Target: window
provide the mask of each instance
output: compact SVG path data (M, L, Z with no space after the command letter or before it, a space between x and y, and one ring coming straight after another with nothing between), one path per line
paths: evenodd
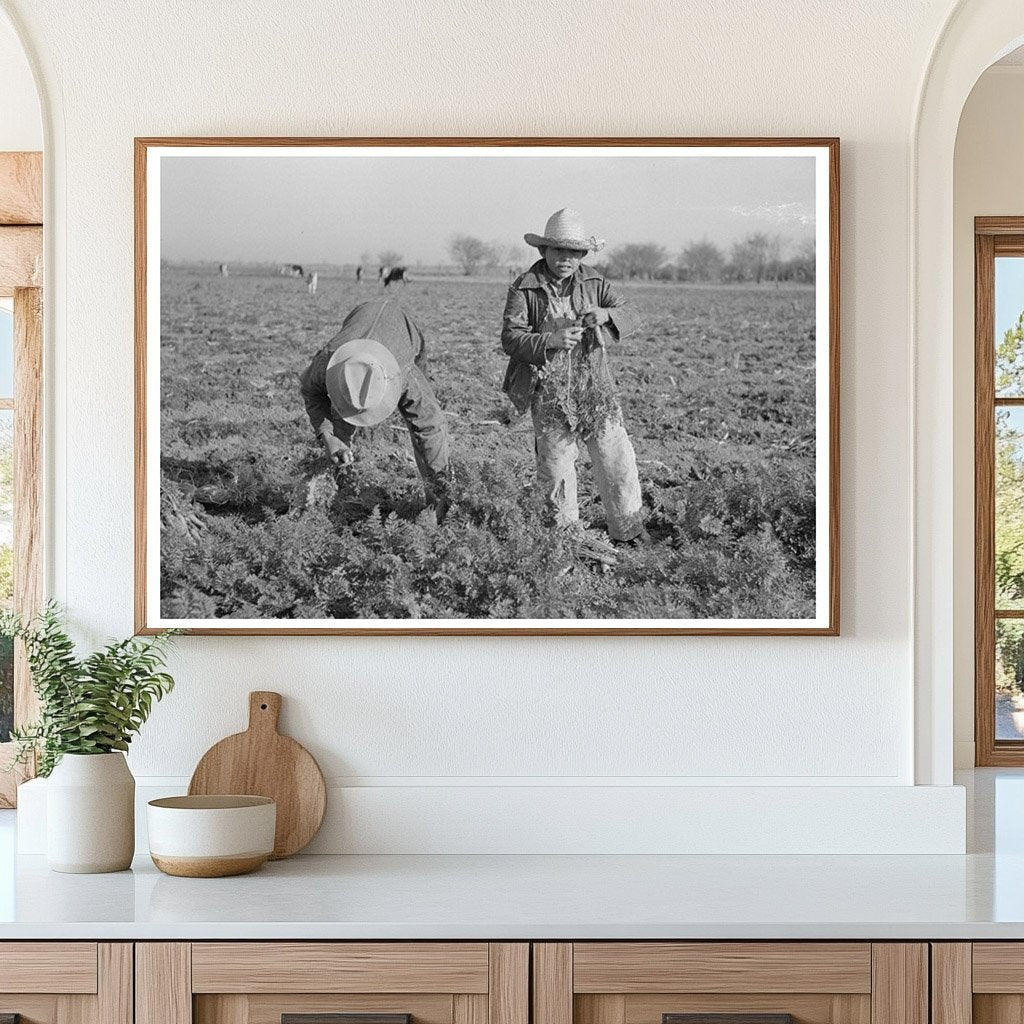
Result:
M25 617L32 616L40 607L42 596L42 477L41 473L42 355L42 158L40 153L0 153L0 606L12 607ZM10 728L35 719L37 709L22 649L0 640L0 764L7 765L15 752L9 741ZM14 805L17 782L25 773L0 772L0 807Z
M1024 218L976 218L976 423L975 427L976 561L975 621L976 669L976 760L979 765L1024 765Z

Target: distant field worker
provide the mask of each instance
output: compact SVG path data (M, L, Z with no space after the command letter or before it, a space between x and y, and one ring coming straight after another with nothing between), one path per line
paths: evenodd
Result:
M524 234L525 241L540 251L541 257L511 284L503 316L502 347L510 357L503 388L519 412L531 411L534 428L538 480L560 526L571 526L579 522L576 463L578 455L577 439L587 444L611 539L635 544L648 540L641 514L641 493L634 449L627 433L607 361L606 344L631 334L640 321L599 272L581 262L588 252L598 252L605 243L586 233L579 213L564 207L550 216L542 235Z
M397 409L408 427L416 463L424 484L428 505L443 506L450 465L449 445L444 415L423 372L426 363L425 338L419 326L393 301L379 299L357 305L343 321L340 331L315 355L301 377L301 391L310 422L331 460L340 467L354 462L351 443L357 428L380 424Z

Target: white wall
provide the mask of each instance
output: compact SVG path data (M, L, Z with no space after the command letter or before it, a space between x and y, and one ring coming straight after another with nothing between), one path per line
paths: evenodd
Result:
M964 108L957 137L954 168L955 206L954 235L955 252L954 331L954 493L955 507L954 558L955 585L954 592L954 696L956 758L959 768L974 765L974 502L974 217L988 215L1024 215L1024 183L1020 170L1024 165L1024 65L993 67L980 76Z
M437 0L396 4L307 2L299 7L261 0L202 5L19 1L7 3L41 65L55 126L48 200L48 296L53 406L47 427L52 446L53 589L89 639L130 632L132 625L132 137L138 135L839 135L842 139L842 637L838 639L186 638L172 663L179 689L157 712L132 752L132 767L141 776L181 780L211 741L241 726L249 688L279 688L288 700L284 726L310 746L331 779L375 790L416 783L422 800L483 784L677 783L681 785L909 786L914 780L911 549L909 155L915 96L947 2L822 4L814 0L724 0L699 12L668 0L542 4L513 0L496 7Z
M8 21L0 15L0 151L40 151L43 147L42 125L36 88L23 46Z

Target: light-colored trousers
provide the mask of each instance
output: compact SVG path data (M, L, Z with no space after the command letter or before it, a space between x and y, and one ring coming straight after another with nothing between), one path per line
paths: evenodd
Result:
M602 430L586 439L596 481L605 512L609 535L616 540L631 540L643 530L641 512L642 500L634 449L620 418L606 423ZM576 438L567 425L543 419L540 401L535 401L531 410L536 440L537 477L546 499L555 514L557 523L563 526L579 521L576 461L579 453Z

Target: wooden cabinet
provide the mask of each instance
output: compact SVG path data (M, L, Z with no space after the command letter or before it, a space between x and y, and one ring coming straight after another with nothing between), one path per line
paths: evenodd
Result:
M1024 1020L1024 943L718 942L220 942L108 943L74 942L0 942L0 1016L19 1014L22 1024L1022 1024Z
M887 1024L928 1024L929 953L924 943L649 942L539 943L533 946L533 1024L790 1024Z
M523 943L447 942L346 943L342 942L210 942L206 943L139 943L136 948L136 1024L402 1024L408 1014L410 1024L529 1024L529 944Z
M5 942L0 945L0 1017L11 1017L25 1024L132 1024L132 943L60 942Z
M1024 1018L1024 942L977 942L973 943L936 943L932 945L933 1009L934 1024L1019 1024Z

